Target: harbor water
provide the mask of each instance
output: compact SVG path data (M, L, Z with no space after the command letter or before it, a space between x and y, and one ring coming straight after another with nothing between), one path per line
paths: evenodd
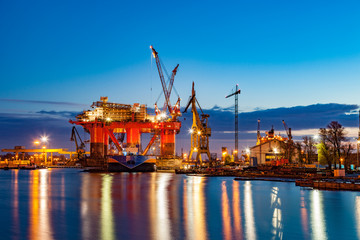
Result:
M0 225L1 239L152 239L156 240L169 239L298 239L360 239L360 193L347 191L322 191L296 187L293 182L235 181L233 177L206 177L179 175L172 173L88 173L78 169L43 169L39 170L0 170Z

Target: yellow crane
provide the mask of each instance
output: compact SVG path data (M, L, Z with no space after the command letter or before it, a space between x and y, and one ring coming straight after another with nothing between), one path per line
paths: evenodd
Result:
M190 160L194 152L196 152L196 159L201 165L203 161L201 155L202 154L206 154L209 160L211 159L210 155L209 146L209 138L211 135L211 128L208 127L208 120L209 116L208 114L204 114L196 98L194 87L194 81L192 87L192 94L189 99L189 101L183 113L185 113L191 104L192 108L193 118L193 122L192 126L190 130L191 136L191 149L188 158ZM197 104L201 112L201 118L197 110L196 106Z

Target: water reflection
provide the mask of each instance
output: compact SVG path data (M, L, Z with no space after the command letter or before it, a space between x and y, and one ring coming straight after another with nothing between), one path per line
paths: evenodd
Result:
M102 239L106 240L110 240L115 239L114 230L114 223L112 205L112 184L113 176L111 175L105 174L107 175L103 175L102 179L101 198L101 235Z
M157 239L161 240L164 239L171 239L170 230L171 232L171 227L169 217L169 202L167 189L171 178L171 174L163 174L159 176L159 180L157 181L156 202L156 225Z
M308 210L306 205L305 196L305 191L301 190L300 193L301 197L300 198L300 211L301 223L303 231L303 233L306 239L309 239L310 237L308 224L309 224L308 214Z
M81 231L83 239L90 239L94 238L94 235L97 236L97 231L99 228L99 222L101 228L102 216L99 221L99 216L102 210L101 206L97 200L102 201L102 181L101 175L82 174L81 179L81 192L80 207Z
M253 205L252 194L251 183L250 181L246 181L244 185L244 205L245 221L245 225L246 231L245 229L246 239L253 239L253 240L257 238L255 230L255 223L253 209Z
M89 209L89 204L87 200L87 197L91 188L90 183L90 175L88 174L83 174L81 179L81 183L82 187L81 188L81 206L80 204L81 212L81 226L82 234L83 238L88 239L90 239L91 235L91 218L87 216Z
M207 231L205 215L206 215L206 204L204 194L204 178L200 177L189 177L184 179L183 186L184 192L183 190L184 197L183 195L184 218L185 230L187 239L207 239Z
M12 189L12 208L13 224L12 226L14 231L17 236L14 236L14 238L18 239L18 232L15 230L19 229L19 197L18 178L19 170L14 170L12 176L12 184L13 182Z
M356 224L355 228L357 229L357 235L359 240L360 238L360 196L356 196L355 202L356 220Z
M272 229L273 239L282 239L283 237L283 232L282 217L281 204L281 200L279 196L278 197L279 189L278 187L274 187L272 188L271 197L271 208L274 209L272 219Z
M324 215L323 210L323 192L322 192L318 190L313 190L311 193L311 218L312 234L312 238L318 240L327 239L325 223Z
M2 188L4 196L0 210L3 214L2 230L4 239L130 239L240 239L281 239L285 236L296 239L317 239L338 238L343 235L349 239L360 238L360 193L347 192L305 191L297 188L290 191L293 195L287 197L288 188L281 183L238 181L223 177L211 178L161 173L118 174L80 173L70 170L46 170L22 171L17 170L0 172L0 180L4 175L10 184L3 184ZM342 212L341 222L336 222L340 215L332 212L331 207L344 201L345 197L349 207L353 212ZM287 222L288 228L284 226L284 218ZM7 223L4 219L8 219L9 214L12 214ZM266 196L271 197L266 203Z
M243 239L243 234L241 222L241 214L240 195L240 189L239 182L234 180L232 185L233 187L233 209L234 227L234 232L237 239Z
M51 207L49 199L51 190L50 184L51 180L51 171L47 169L41 170L35 170L31 172L30 177L30 207L30 227L29 231L30 235L30 239L53 239L52 226L50 221L50 217Z
M231 217L230 214L229 200L227 192L226 181L223 181L222 184L222 196L221 200L222 206L222 215L223 227L223 231L224 239L232 239Z

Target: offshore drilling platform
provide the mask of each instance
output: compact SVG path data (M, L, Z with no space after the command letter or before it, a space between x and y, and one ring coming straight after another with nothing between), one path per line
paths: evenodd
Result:
M155 171L156 156L155 151L159 152L159 158L164 159L173 159L175 156L175 135L179 133L181 127L181 123L177 118L181 116L180 107L180 97L173 107L170 102L170 97L178 65L174 69L167 85L162 71L162 65L155 49L151 46L153 57L155 58L165 98L164 108L161 111L155 102L155 114L149 115L145 105L137 103L132 105L108 102L108 97L101 97L99 101L95 102L91 105L92 110L85 111L77 116L75 121L69 120L70 123L82 126L90 135L90 156L81 160L83 165L90 168L113 171ZM144 150L141 140L141 135L145 133L150 134L150 139Z

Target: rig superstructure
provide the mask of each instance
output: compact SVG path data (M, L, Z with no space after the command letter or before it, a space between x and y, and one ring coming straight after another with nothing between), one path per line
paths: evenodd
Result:
M147 161L146 156L155 156L154 152L150 154L153 143L160 143L160 149L158 157L162 159L170 159L175 157L175 135L179 133L181 127L181 123L177 118L181 116L180 107L180 96L173 107L170 102L170 96L178 66L174 69L167 85L162 71L162 66L158 54L151 45L152 54L156 61L165 99L163 110L158 109L157 103L155 103L155 115L148 114L146 105L137 103L131 105L108 102L108 97L101 97L99 101L95 102L91 105L92 109L84 112L76 117L76 121L69 120L70 123L80 125L90 134L90 157L86 159L86 165L94 167L109 168L110 166L116 170L123 171L131 170L138 171L139 166ZM150 139L146 147L142 149L141 135L145 133L150 134ZM121 164L118 166L112 166L115 164Z

